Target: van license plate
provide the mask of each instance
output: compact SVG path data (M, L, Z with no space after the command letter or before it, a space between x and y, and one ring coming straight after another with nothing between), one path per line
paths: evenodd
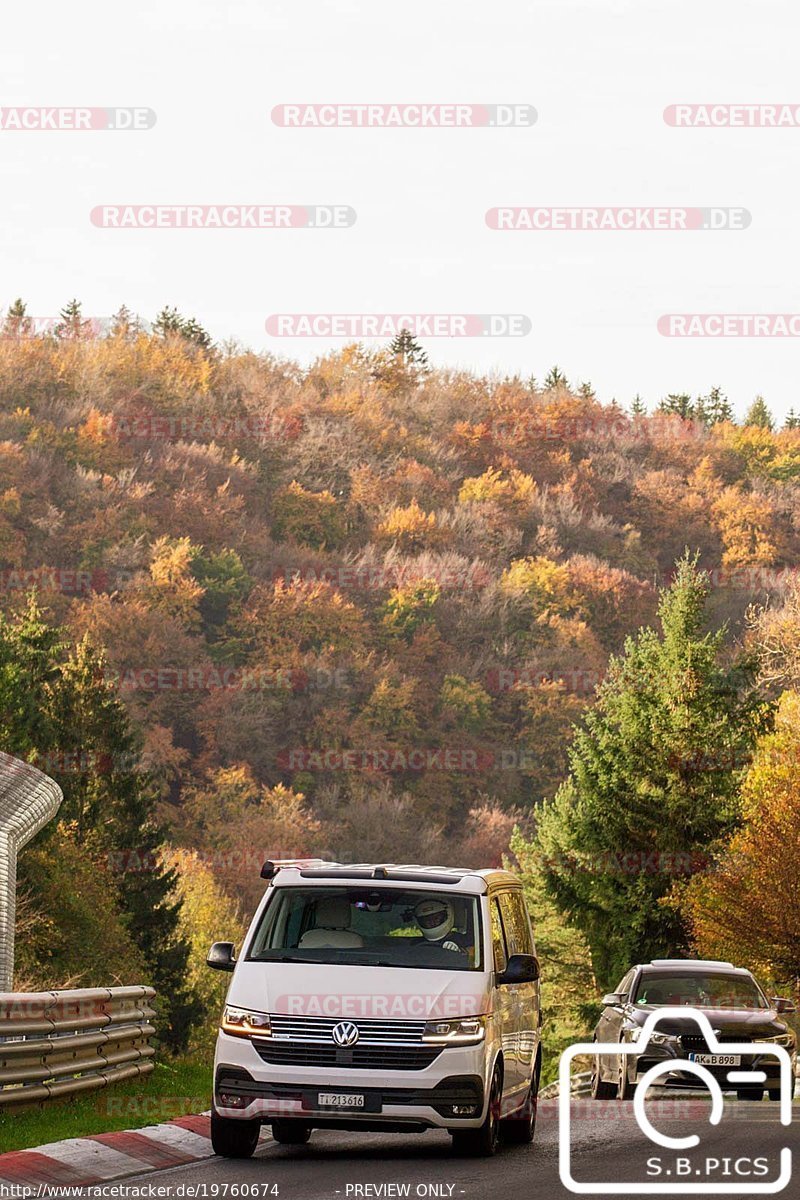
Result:
M691 1053L688 1057L691 1062L704 1066L729 1067L739 1067L741 1064L741 1056L737 1055Z
M319 1107L347 1108L358 1108L363 1109L365 1106L365 1095L361 1093L342 1093L320 1092L318 1096Z

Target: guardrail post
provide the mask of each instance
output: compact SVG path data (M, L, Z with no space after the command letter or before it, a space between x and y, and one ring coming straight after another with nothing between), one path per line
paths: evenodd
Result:
M56 815L63 798L61 790L54 780L34 767L0 751L0 991L11 992L13 987L15 922L16 916L16 869L18 852L44 825Z

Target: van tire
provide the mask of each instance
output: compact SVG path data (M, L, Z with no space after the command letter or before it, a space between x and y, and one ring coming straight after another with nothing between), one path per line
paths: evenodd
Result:
M756 1087L747 1087L737 1089L737 1100L755 1102L763 1101L764 1093L764 1089Z
M280 1144L287 1145L303 1145L309 1141L311 1134L311 1127L298 1119L280 1119L272 1122L271 1126L273 1139Z
M260 1131L260 1120L240 1120L222 1117L212 1109L210 1125L212 1147L215 1154L227 1158L242 1159L252 1157L258 1143Z
M498 1152L500 1140L500 1117L502 1097L502 1073L499 1064L493 1074L485 1120L479 1128L451 1130L453 1151L459 1156L472 1157L492 1157Z
M539 1084L541 1069L541 1051L537 1057L528 1091L523 1106L515 1113L504 1119L501 1124L501 1133L505 1143L511 1145L529 1144L534 1141L538 1100Z

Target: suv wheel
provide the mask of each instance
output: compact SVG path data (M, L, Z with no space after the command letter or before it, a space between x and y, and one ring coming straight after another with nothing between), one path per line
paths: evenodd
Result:
M301 1145L308 1143L311 1133L311 1127L298 1119L282 1119L271 1122L273 1139L280 1144L289 1145Z
M619 1082L617 1088L617 1098L622 1101L626 1101L631 1099L635 1090L635 1084L631 1083L629 1077L627 1067L627 1056L620 1054L619 1077Z
M212 1108L211 1119L211 1142L215 1154L228 1158L251 1158L258 1144L260 1129L260 1120L238 1120L219 1116Z
M746 1088L741 1088L737 1089L737 1099L741 1101L762 1101L764 1093L763 1088L751 1087Z
M501 1121L501 1131L503 1139L507 1144L527 1144L533 1142L535 1133L540 1075L541 1071L541 1050L536 1060L530 1085L523 1106L516 1112Z
M493 1074L486 1117L482 1125L476 1129L451 1130L453 1149L456 1154L471 1157L489 1157L496 1154L499 1146L501 1101L502 1097L502 1078L499 1066L497 1066Z
M601 1074L601 1066L599 1056L595 1055L592 1060L592 1070L590 1090L591 1098L595 1100L609 1100L614 1099L617 1093L617 1085L603 1081Z

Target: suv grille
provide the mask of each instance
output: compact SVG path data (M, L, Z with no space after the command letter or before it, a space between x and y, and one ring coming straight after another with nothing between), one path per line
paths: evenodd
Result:
M253 1038L253 1045L264 1062L279 1065L335 1067L349 1069L386 1070L422 1070L432 1064L441 1052L441 1046L371 1045L360 1042L353 1048L339 1048L332 1043L308 1042Z
M351 1019L359 1031L358 1046L417 1045L421 1042L425 1026L425 1021L402 1021L367 1019ZM333 1046L332 1031L344 1018L296 1017L270 1014L273 1041L292 1041Z
M711 1052L703 1035L687 1035L681 1037L681 1045L684 1052L689 1053L712 1053ZM751 1037L744 1035L722 1035L717 1037L719 1044L734 1043L743 1043L751 1041Z

